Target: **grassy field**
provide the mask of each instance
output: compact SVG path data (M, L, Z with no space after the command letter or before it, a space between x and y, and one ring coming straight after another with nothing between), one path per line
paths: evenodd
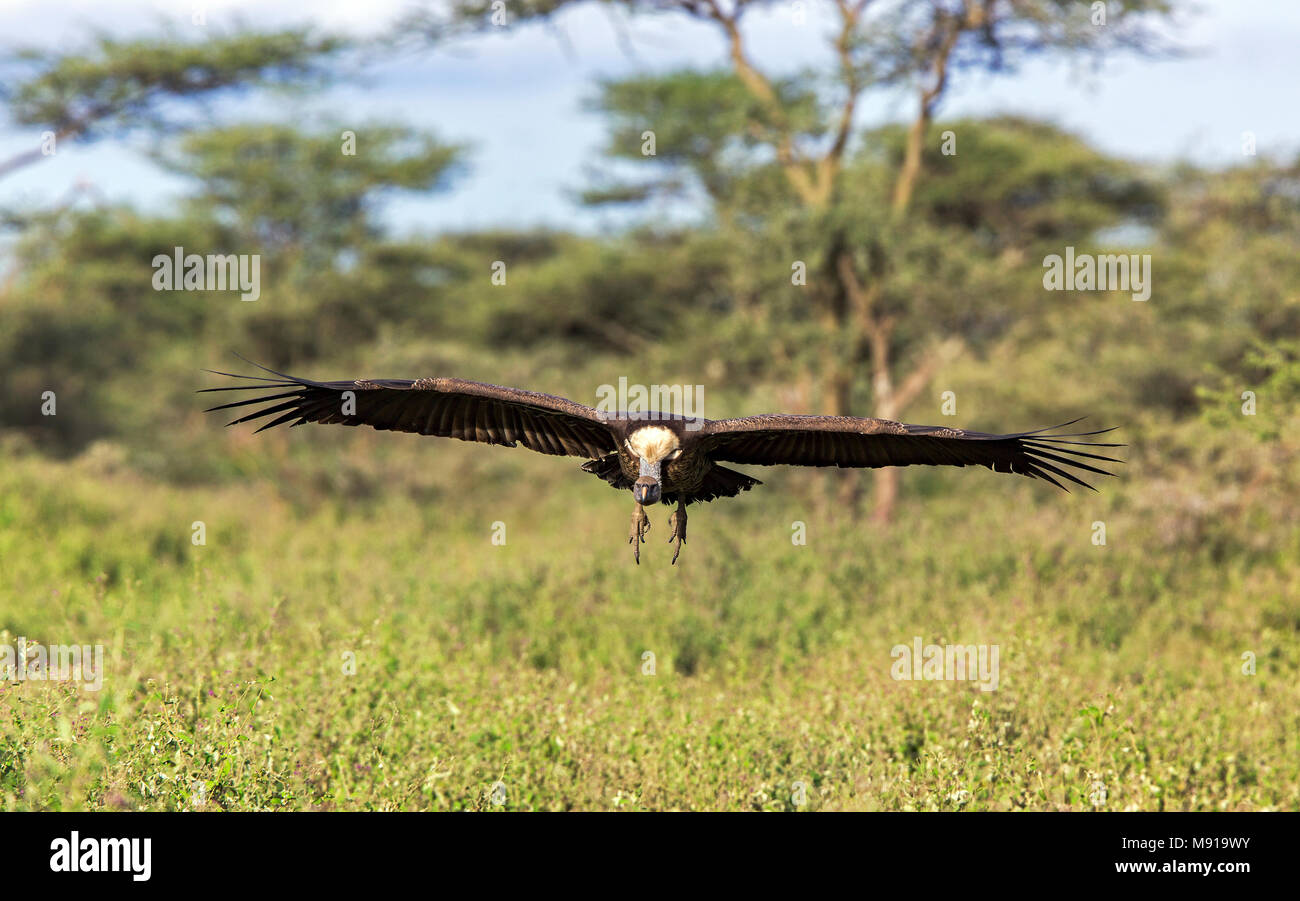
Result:
M625 542L631 502L566 462L497 450L465 491L470 450L438 444L439 474L411 498L395 492L355 501L300 503L272 479L193 489L156 485L96 453L63 464L21 455L0 467L0 642L103 644L106 675L98 693L71 682L0 682L0 808L9 809L969 810L974 809L1300 809L1300 542L1293 520L1273 518L1267 496L1205 511L1168 488L1139 493L1140 459L1101 494L1062 494L1027 480L956 470L909 478L899 521L886 531L829 520L800 500L815 483L754 469L769 485L738 500L691 509L690 540L677 567L668 566L667 509L658 507L640 568ZM1001 675L995 692L957 681L894 681L891 647L928 642L998 645ZM807 523L807 546L791 543L793 522ZM191 543L193 522L206 524L206 545ZM1106 522L1106 546L1093 544L1094 521ZM506 544L493 545L493 522L506 524ZM1242 673L1244 653L1254 654L1256 673Z

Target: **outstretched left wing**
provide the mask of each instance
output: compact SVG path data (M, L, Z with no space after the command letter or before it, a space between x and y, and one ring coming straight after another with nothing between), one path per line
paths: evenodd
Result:
M1115 458L1075 448L1112 448L1124 445L1073 440L1103 434L1113 429L1064 434L1057 431L1080 420L1037 431L1000 435L944 427L912 425L885 420L853 417L776 414L708 422L701 431L701 447L713 460L743 464L857 467L877 467L918 465L985 466L997 472L1011 472L1042 479L1068 491L1054 476L1088 488L1093 487L1065 467L1103 475L1114 475L1085 461L1124 462Z
M253 390L261 392L255 396L209 408L206 412L260 404L264 406L229 423L233 425L279 414L256 431L288 423L296 426L311 422L353 426L368 425L378 430L393 430L511 447L519 445L541 453L596 459L617 451L617 440L597 410L563 398L535 392L453 378L431 378L412 380L385 379L319 382L266 370L277 378L215 373L247 380L252 384L200 389L205 392Z

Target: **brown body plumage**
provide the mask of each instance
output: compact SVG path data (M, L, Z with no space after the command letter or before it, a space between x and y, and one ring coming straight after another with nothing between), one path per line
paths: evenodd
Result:
M875 468L886 466L929 465L977 466L1043 479L1063 489L1062 480L1092 488L1072 470L1111 475L1088 461L1122 462L1111 457L1079 449L1121 446L1075 440L1110 430L1061 435L1059 428L1001 435L867 418L778 414L714 421L655 413L606 413L556 396L458 379L312 381L266 370L276 377L236 376L252 383L202 390L207 391L259 390L259 395L209 409L216 410L263 404L230 424L276 416L257 431L283 424L330 423L409 432L505 446L521 445L541 453L587 458L582 470L597 475L615 488L632 490L636 502L630 538L637 556L650 524L642 507L662 501L679 505L670 522L676 559L686 535L686 504L736 495L762 483L719 463Z

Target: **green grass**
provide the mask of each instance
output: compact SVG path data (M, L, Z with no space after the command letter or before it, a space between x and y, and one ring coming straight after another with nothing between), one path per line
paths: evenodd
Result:
M0 639L105 645L106 677L98 693L68 683L0 682L0 809L792 809L801 782L809 809L1300 809L1300 537L1261 500L1218 518L1138 488L1134 470L1099 495L1058 493L1027 481L974 471L910 475L899 519L889 530L827 519L805 500L808 478L755 470L769 484L738 500L691 508L690 540L677 567L668 566L667 509L658 507L640 568L625 541L631 502L564 461L438 445L439 476L414 499L392 491L353 501L297 502L264 479L221 488L167 488L87 457L71 463L11 459L0 473ZM988 693L969 683L893 681L890 649L913 640L1000 646L1000 687ZM808 523L808 546L790 543L792 521ZM1093 520L1107 522L1107 546L1091 544ZM207 546L190 544L193 521L206 522ZM492 522L506 523L507 545L492 544ZM1256 655L1256 675L1241 673L1243 652ZM655 654L655 674L643 674L644 652Z

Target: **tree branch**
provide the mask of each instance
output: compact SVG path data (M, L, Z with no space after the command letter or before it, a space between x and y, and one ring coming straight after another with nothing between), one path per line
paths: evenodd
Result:
M851 133L858 99L863 89L852 56L852 37L870 0L859 0L852 4L845 0L835 0L841 19L841 27L835 42L841 76L846 94L835 131L835 136L825 156L819 161L817 169L817 190L821 204L828 202L833 192L833 186Z
M745 53L744 40L739 27L739 18L743 3L730 15L721 8L717 0L703 0L703 8L694 3L683 3L683 7L694 14L707 16L720 26L727 38L730 56L737 75L746 88L768 109L776 134L776 153L786 177L804 202L814 206L820 203L819 190L796 151L791 129L778 93L768 78L752 64Z
M934 108L946 88L949 62L956 42L964 31L983 28L987 20L986 9L979 4L971 5L967 2L961 15L954 15L939 7L935 9L933 25L918 43L917 52L925 52L926 48L933 47L928 64L931 82L920 89L918 115L909 129L904 159L893 194L892 209L895 216L901 216L907 209L920 174L924 139L933 115Z
M954 359L960 354L965 345L958 337L951 337L927 351L916 368L912 371L895 392L893 401L896 413L900 414L909 406L931 381L939 368Z
M42 146L30 150L21 152L7 159L0 163L0 179L19 169L36 162L45 156ZM56 131L54 135L56 149L58 142L68 137L73 136L81 132L85 126L78 124L68 125Z

